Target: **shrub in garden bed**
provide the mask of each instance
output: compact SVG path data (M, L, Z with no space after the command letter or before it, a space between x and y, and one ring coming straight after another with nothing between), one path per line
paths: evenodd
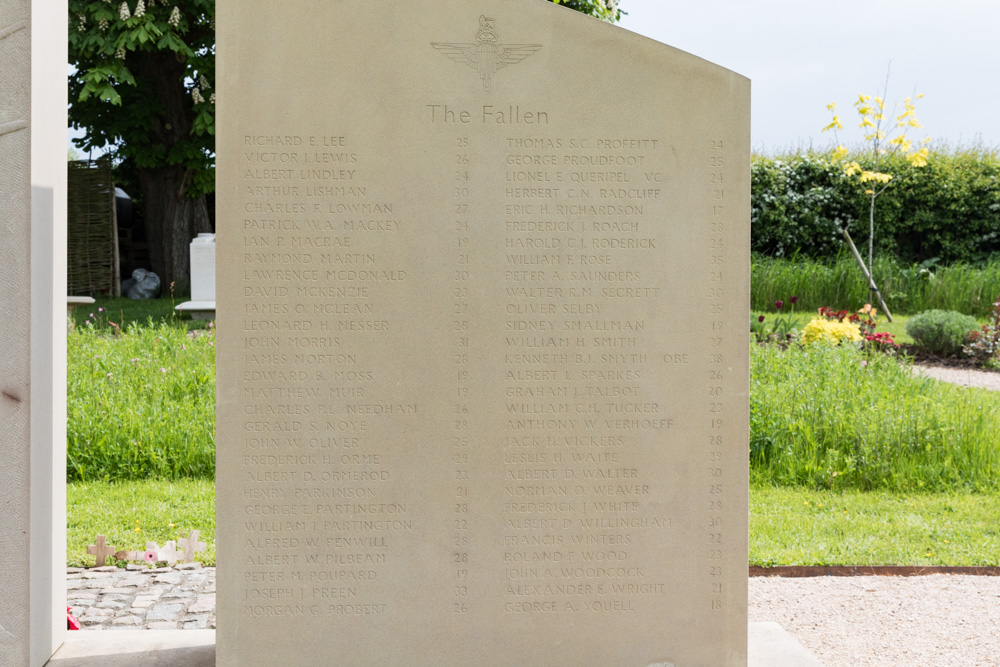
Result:
M968 342L969 334L978 328L978 324L973 317L952 311L930 310L918 314L909 319L906 326L907 333L912 337L917 345L934 354L945 356L954 356L961 353L963 346Z
M215 396L214 333L210 331L192 337L181 327L150 325L132 325L123 331L116 327L79 326L68 335L67 425L67 475L70 480L115 480L199 478L214 478L214 410Z
M913 375L909 367L892 356L865 352L852 345L777 346L751 345L750 434L751 479L756 483L783 486L803 485L815 488L883 489L897 491L1000 490L1000 394L983 390L964 389Z
M975 359L981 365L993 368L1000 366L1000 297L999 295L993 305L992 315L990 321L982 326L978 331L974 331L970 334L967 342L963 349L964 354Z

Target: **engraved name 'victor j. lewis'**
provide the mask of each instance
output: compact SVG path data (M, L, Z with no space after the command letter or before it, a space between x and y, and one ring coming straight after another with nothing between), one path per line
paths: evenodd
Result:
M475 37L476 43L430 43L433 47L457 63L468 65L479 73L482 80L484 92L490 92L493 75L503 68L521 62L541 48L542 44L500 44L495 26L495 19L480 15L479 29Z

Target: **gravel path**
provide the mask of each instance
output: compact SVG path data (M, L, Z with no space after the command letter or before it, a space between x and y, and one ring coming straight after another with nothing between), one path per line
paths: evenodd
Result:
M917 577L844 577L786 578L756 577L749 580L749 621L776 621L827 667L1000 667L1000 577L949 575L930 575Z
M980 370L927 365L915 365L913 368L915 373L940 380L967 387L976 387L1000 391L1000 373Z
M931 575L915 577L826 577L804 578L755 577L749 579L749 621L776 621L827 667L1000 667L1000 577L952 575ZM215 568L182 569L160 568L155 571L135 566L129 571L114 568L68 569L67 574L68 599L85 630L128 629L195 629L215 627Z

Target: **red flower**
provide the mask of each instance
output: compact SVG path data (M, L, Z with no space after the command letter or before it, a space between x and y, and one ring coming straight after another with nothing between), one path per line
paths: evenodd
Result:
M792 296L789 300L792 305L795 305L799 299L799 297L797 296Z
M765 317L764 315L760 315L758 319L758 322L762 322L761 323L765 321Z
M783 306L784 304L783 300L776 300L775 305L776 309L780 310Z

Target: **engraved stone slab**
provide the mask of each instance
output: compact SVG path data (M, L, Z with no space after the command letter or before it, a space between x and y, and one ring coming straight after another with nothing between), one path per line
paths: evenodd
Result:
M218 279L218 665L267 665L274 660L357 665L730 666L746 664L749 149L749 83L745 78L689 55L543 1L271 2L228 0L219 4Z

